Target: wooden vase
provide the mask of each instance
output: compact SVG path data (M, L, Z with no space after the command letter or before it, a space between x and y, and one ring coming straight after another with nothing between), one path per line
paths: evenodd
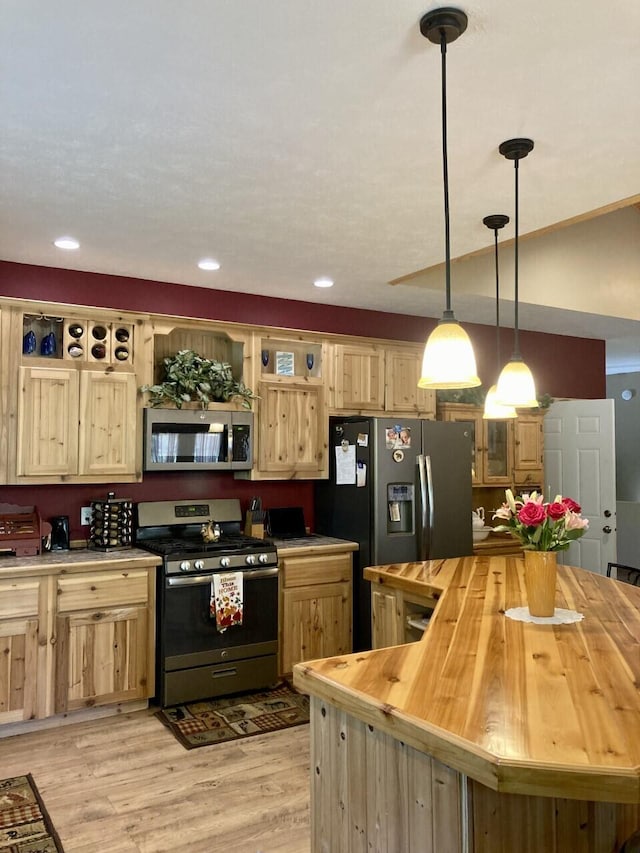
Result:
M557 564L557 553L545 551L532 551L524 550L525 584L529 611L532 616L546 617L553 616L555 607Z

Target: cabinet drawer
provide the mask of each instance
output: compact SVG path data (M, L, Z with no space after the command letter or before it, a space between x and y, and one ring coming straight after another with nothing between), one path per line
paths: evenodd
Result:
M65 612L96 607L104 608L128 604L146 603L148 599L148 570L143 569L123 572L116 571L93 574L79 574L75 576L62 577L57 580L58 612Z
M306 586L314 584L328 583L351 582L352 578L352 555L348 554L320 555L304 557L287 558L281 559L282 571L282 582L285 587Z
M0 581L0 618L9 618L14 619L38 614L38 602L39 580L12 580Z

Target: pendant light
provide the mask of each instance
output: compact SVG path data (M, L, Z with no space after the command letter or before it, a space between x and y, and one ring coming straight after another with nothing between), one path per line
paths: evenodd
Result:
M514 350L510 360L503 369L498 380L496 398L501 404L522 408L534 408L538 406L534 380L530 370L523 360L520 352L519 337L518 309L519 305L518 276L519 193L519 160L525 157L533 150L534 142L526 138L517 138L503 142L499 147L499 151L506 159L514 161L515 171L515 230L514 253L515 287L514 304L515 308L514 325Z
M500 372L501 367L500 346L499 272L498 247L498 233L509 221L509 216L502 214L487 215L483 220L483 224L494 232L495 281L496 303L496 348L497 376ZM497 386L493 384L485 397L485 406L483 414L484 419L501 420L518 417L515 408L498 403L496 397Z
M467 29L467 15L461 10L447 7L436 9L424 15L420 22L420 32L432 43L440 44L441 50L442 106L442 132L445 232L445 289L446 303L442 318L427 340L424 352L421 374L417 387L433 389L461 389L480 385L473 349L468 335L456 320L451 307L449 206L446 105L446 46L457 39Z

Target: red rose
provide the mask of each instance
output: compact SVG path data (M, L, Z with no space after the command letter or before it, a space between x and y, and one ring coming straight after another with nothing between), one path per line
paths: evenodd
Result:
M576 513L581 513L581 506L572 499L567 497L562 498L562 503L568 511Z
M554 520L557 520L561 518L565 515L567 511L567 506L563 503L554 502L549 504L548 503L546 510L549 517Z
M546 516L546 512L543 506L533 501L529 501L522 506L517 515L519 521L526 526L534 526L544 523Z

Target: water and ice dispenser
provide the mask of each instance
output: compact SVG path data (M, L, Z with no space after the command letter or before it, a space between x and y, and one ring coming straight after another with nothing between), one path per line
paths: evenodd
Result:
M415 489L413 484L401 483L387 484L387 502L388 506L387 519L387 534L414 534L414 511Z

